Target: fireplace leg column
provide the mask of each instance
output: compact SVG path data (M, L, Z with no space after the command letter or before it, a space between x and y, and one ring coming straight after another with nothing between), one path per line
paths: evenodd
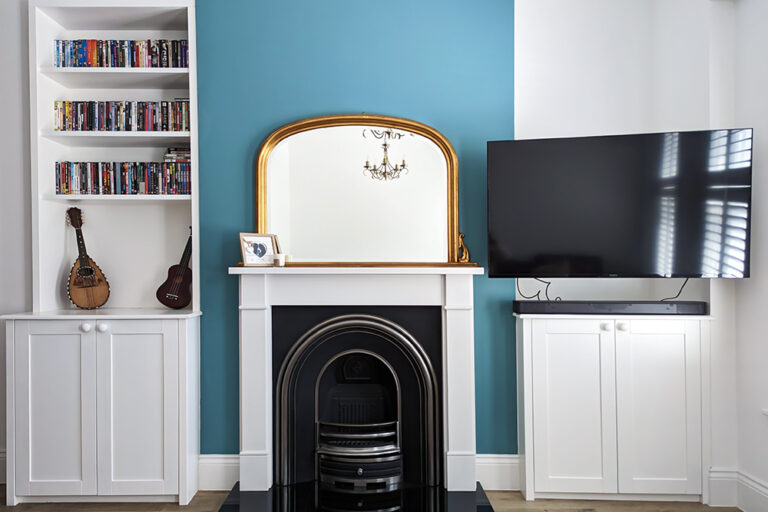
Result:
M473 275L445 275L444 294L443 387L444 391L445 487L450 491L475 491L476 487L475 400L474 345L465 341L474 339L473 288Z
M273 486L273 431L272 374L272 357L271 344L272 334L271 309L267 303L267 281L265 275L240 275L240 460L240 475L241 491L267 491Z

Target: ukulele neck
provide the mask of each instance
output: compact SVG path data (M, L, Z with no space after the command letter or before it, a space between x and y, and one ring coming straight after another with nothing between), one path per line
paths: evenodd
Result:
M81 228L75 228L79 256L78 257L80 261L81 267L89 266L88 257L84 240Z
M191 235L189 237L179 264L182 268L186 268L188 266L191 256L191 247L192 239Z

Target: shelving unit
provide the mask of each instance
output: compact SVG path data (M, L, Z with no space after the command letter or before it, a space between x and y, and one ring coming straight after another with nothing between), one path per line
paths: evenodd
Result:
M199 275L198 257L197 100L193 0L132 0L33 0L30 5L30 57L33 243L33 311L71 309L64 286L64 276L77 254L74 233L65 223L64 211L76 201L83 210L85 221L83 231L89 253L104 272L111 284L111 295L106 307L129 308L164 307L154 297L155 290L165 280L167 268L179 260L191 227L193 239L192 273L195 278ZM164 148L190 145L192 193L188 195L86 196L55 195L54 162L62 161L162 161ZM113 100L153 101L170 100L189 97L192 123L190 132L96 131L54 131L53 103L58 100L102 101ZM54 66L54 40L81 39L188 39L191 58L189 68L59 68ZM188 312L198 312L200 307L198 279L193 279L193 300Z
M30 114L33 311L4 317L6 333L7 415L7 503L74 501L176 501L186 506L196 493L199 450L199 271L196 53L194 0L30 0ZM189 145L191 160L191 195L56 195L56 161L93 162L163 161L164 148ZM54 130L54 102L61 100L99 100L159 101L190 98L190 132L63 132ZM54 68L55 39L188 39L189 68ZM66 279L78 253L74 230L65 221L65 211L76 204L83 212L83 233L88 252L110 281L110 297L103 309L77 310L67 298ZM179 262L192 228L192 302L186 309L169 310L156 299L155 291L166 280L168 267Z

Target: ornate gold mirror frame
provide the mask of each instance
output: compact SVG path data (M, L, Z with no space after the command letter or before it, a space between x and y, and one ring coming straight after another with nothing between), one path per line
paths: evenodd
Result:
M313 129L343 126L372 126L389 128L406 131L423 136L439 147L446 161L447 173L447 223L448 257L447 262L424 263L392 262L302 262L286 263L287 266L434 266L457 265L477 265L470 262L469 252L463 241L464 233L459 233L458 220L458 163L456 153L447 138L430 126L409 119L387 116L362 113L325 116L305 119L282 126L269 135L262 144L258 154L256 166L256 232L267 233L267 165L270 154L281 141L293 135Z

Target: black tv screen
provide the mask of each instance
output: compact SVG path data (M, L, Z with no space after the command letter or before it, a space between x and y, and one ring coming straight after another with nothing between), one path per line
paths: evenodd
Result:
M752 129L725 130L487 142L489 277L749 277L752 147Z

